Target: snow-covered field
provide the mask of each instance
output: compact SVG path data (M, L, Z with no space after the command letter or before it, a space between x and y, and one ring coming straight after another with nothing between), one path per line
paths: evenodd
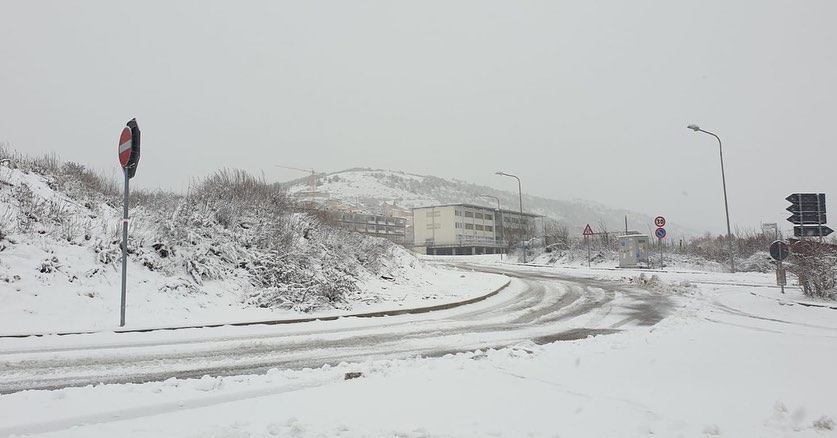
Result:
M781 295L770 274L730 274L687 271L645 272L575 267L521 267L520 273L550 272L638 285L675 296L678 307L665 319L652 327L634 327L615 334L542 345L526 342L509 348L467 352L440 357L346 363L314 369L290 370L273 369L265 374L120 385L103 385L47 391L28 391L0 396L0 436L123 437L449 437L732 436L837 436L837 384L833 365L837 362L837 311L825 302L808 302L795 287ZM489 266L494 262L483 256L470 262ZM344 380L349 372L362 372L362 377Z

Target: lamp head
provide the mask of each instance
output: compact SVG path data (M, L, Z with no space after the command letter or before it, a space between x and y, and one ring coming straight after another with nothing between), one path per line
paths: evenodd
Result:
M498 171L494 173L497 175L505 175L505 173L501 171Z
M691 124L687 126L687 128L692 130L696 132L700 130L700 128L698 125L694 124Z

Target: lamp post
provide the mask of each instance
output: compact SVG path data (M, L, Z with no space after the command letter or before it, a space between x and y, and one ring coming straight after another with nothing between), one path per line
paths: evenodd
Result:
M495 211L494 220L494 236L495 234L494 241L495 245L498 245L497 240L497 231L499 227L502 223L500 220L500 203L499 198L492 195L485 194L481 194L478 196L482 197L491 198L495 200L497 204L497 207ZM500 259L502 260L503 255L501 247L500 250ZM502 233L500 242L502 243Z
M733 244L730 226L728 203L727 197L723 159L722 144L721 139L716 134L702 129L697 124L691 124L686 127L696 132L701 132L715 137L718 141L719 145L721 172L722 170L722 182L724 197L724 201L726 217L727 235L731 267L731 272L735 273L735 267L733 249Z
M518 180L519 196L519 203L521 226L523 225L523 218L522 195L522 191L520 179L517 176L499 171L494 173L503 176L512 177ZM526 249L524 244L523 251L523 263L526 263Z

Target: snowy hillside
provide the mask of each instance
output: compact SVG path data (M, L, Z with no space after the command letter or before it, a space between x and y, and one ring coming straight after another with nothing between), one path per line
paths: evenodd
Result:
M321 314L396 307L416 301L429 305L491 291L503 284L500 276L454 272L425 265L406 250L387 241L329 227L304 214L294 213L283 200L284 194L242 174L222 172L207 179L186 196L163 193L133 192L129 238L127 321L129 327L199 324L288 317L303 312ZM0 334L83 330L114 328L118 322L121 278L121 193L110 184L76 164L11 158L0 164Z
M301 178L284 184L290 193L299 199L333 205L339 202L372 212L382 212L383 203L395 204L405 209L434 205L454 203L468 203L496 207L496 200L479 195L486 194L499 198L502 209L518 210L518 193L506 191L460 181L386 170L351 169L344 171ZM648 234L653 221L651 215L605 206L588 200L561 201L524 194L523 201L525 210L551 218L568 227L571 232L580 234L586 224L590 224L597 231L618 232L625 229L624 221L627 214L630 228ZM669 223L666 227L672 236L692 236L700 233Z

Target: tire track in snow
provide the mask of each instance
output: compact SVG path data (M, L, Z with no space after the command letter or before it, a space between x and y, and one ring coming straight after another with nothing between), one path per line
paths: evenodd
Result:
M300 368L374 359L411 357L417 355L433 356L453 352L509 346L527 340L539 341L572 339L593 334L613 333L615 324L606 324L612 313L625 316L616 323L621 326L631 322L641 325L653 324L664 316L672 304L651 293L614 282L528 272L513 267L505 268L468 265L466 267L518 277L515 281L527 285L518 290L509 289L471 308L430 313L419 317L394 316L380 320L384 324L344 327L337 322L334 329L315 329L289 332L278 325L273 332L165 343L143 341L117 346L101 346L85 349L11 353L0 356L0 394L28 389L48 389L102 383L139 383L170 378L196 378L204 375L221 376L260 373L272 368Z

